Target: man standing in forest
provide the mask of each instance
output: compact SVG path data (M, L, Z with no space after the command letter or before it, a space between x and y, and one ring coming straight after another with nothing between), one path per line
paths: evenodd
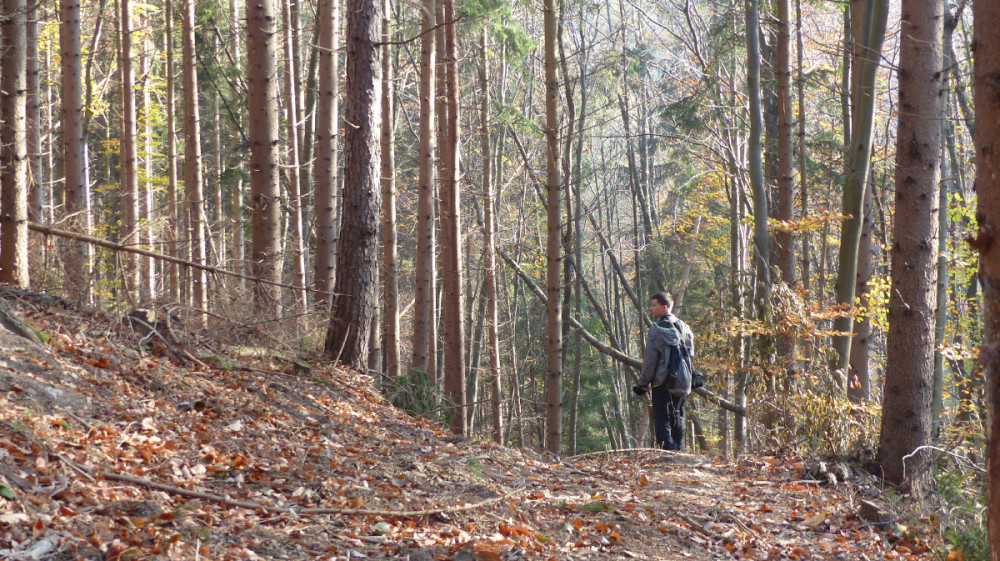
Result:
M650 302L650 312L655 320L647 335L640 378L633 390L637 395L643 395L652 389L652 402L657 448L680 451L683 446L683 431L684 427L683 410L685 397L691 388L691 374L689 358L693 353L694 336L689 327L672 313L673 299L668 292L659 292L652 295ZM687 361L688 372L685 387L672 387L668 382L670 352L681 352L680 359Z

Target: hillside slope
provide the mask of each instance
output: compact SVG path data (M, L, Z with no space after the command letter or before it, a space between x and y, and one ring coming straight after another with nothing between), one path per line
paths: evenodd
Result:
M217 349L213 360L194 350L210 346L148 332L146 321L115 321L43 295L0 289L0 299L48 341L32 342L14 325L0 326L0 559L220 559L341 559L484 560L545 559L903 559L931 557L921 538L877 528L858 517L859 491L848 484L824 485L804 478L802 461L750 456L737 463L716 462L699 456L646 450L563 459L451 436L442 426L410 416L386 403L369 378L323 362L307 364L270 359L236 360Z

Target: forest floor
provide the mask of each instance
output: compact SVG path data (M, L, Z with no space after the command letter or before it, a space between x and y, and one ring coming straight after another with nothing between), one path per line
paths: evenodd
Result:
M748 456L729 462L692 454L640 450L562 458L453 437L444 427L393 408L374 388L373 379L326 363L278 357L240 358L218 340L182 343L174 333L143 335L144 321L113 320L48 296L4 288L0 298L45 341L34 343L0 325L0 559L210 560L279 559L297 560L388 559L480 561L530 559L823 559L852 560L944 558L931 522L875 524L864 518L863 501L880 495L870 480L854 472L843 481L814 481L810 462L794 457Z

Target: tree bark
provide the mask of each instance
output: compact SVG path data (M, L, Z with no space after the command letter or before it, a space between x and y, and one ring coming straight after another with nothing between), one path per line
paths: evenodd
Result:
M136 137L135 75L133 65L132 34L132 9L131 0L121 0L120 29L120 73L122 97L121 166L121 182L122 222L120 238L124 244L139 244L141 240L138 228L139 200ZM133 297L138 293L140 280L138 260L132 254L126 254L123 258L123 274L126 292Z
M64 187L64 213L70 231L87 234L87 186L85 182L84 131L83 122L81 48L81 20L79 0L62 0L60 6L61 15L60 32L60 48L62 73L61 98ZM87 281L86 276L88 249L83 243L72 243L65 246L64 258L66 277L65 289L78 298L85 299Z
M942 77L943 0L903 0L901 7L899 90L899 115L896 156L896 188L891 271L892 281L889 299L886 374L879 448L877 456L884 478L891 483L904 485L918 495L928 491L932 483L930 451L919 448L930 443L934 344L935 290L937 273L938 231L937 216L939 199Z
M2 0L3 19L0 23L0 34L3 38L4 53L0 77L0 112L3 117L0 127L0 165L4 172L0 178L0 280L25 289L29 285L28 251L28 210L26 120L26 62L27 54L25 33L26 7L25 0Z
M435 287L434 276L434 186L434 121L436 54L434 29L436 14L436 0L421 0L421 49L419 99L418 199L416 239L415 276L414 296L415 300L412 342L412 368L427 373L432 381L435 373L429 370L429 350L432 325Z
M392 18L392 0L383 0L382 35L383 48L382 57L382 82L381 179L383 203L382 214L383 258L383 276L384 328L385 374L393 379L400 374L399 302L397 252L395 154L395 120L394 103L395 87L390 41L391 41L390 26Z
M318 17L320 29L319 58L319 96L316 112L316 163L314 167L314 210L316 219L315 232L314 278L315 302L318 309L327 310L332 302L336 254L337 147L339 111L338 82L338 55L336 51L338 42L339 0L320 0Z
M249 267L252 276L276 282L280 279L280 190L278 160L279 136L278 132L277 33L277 13L274 0L247 0L247 30L249 111L251 226L251 252ZM259 313L274 314L279 310L278 293L269 286L259 284L254 286L254 306Z
M199 101L196 47L195 40L195 0L183 0L183 27L182 34L183 54L184 103L185 113L184 131L185 141L185 186L188 232L191 248L191 261L207 266L206 246L204 233L205 217L202 165ZM207 277L203 269L195 269L191 274L191 293L193 307L197 310L208 310ZM207 324L207 315L198 312L198 324L203 326Z
M27 7L25 26L26 38L26 114L26 146L28 162L27 183L29 221L43 221L42 211L45 199L43 189L45 169L42 164L42 146L40 100L40 84L38 42L38 29L39 5L36 1Z
M974 102L978 122L975 131L975 152L977 160L977 178L976 182L978 230L973 246L979 252L980 262L979 278L983 288L984 329L980 357L986 376L985 401L988 405L987 480L986 512L991 561L1000 561L1000 448L1000 245L996 238L1000 229L1000 33L1000 4L993 2L974 2L972 6L973 20L973 52L976 62L973 68Z
M177 171L176 122L175 109L175 77L173 37L174 21L173 8L174 0L165 0L165 35L164 40L166 44L166 100L165 100L167 120L166 124L167 162L167 171L168 179L166 216L168 243L167 247L169 255L180 259L180 251L178 245L178 234L183 221L180 217L182 206L178 202ZM170 301L178 303L181 295L179 269L176 263L169 263L168 268L168 288Z
M457 52L455 33L455 11L454 0L442 0L444 12L445 60L447 120L447 150L442 149L442 174L440 192L441 220L441 246L443 297L442 306L444 334L444 370L445 392L455 407L452 428L455 433L463 436L468 434L466 398L465 347L464 341L462 283L462 247L459 176L459 94Z
M499 350L500 343L498 330L499 320L497 294L494 200L492 169L491 138L489 130L489 102L488 47L487 35L485 29L481 31L480 44L480 59L479 78L480 100L480 138L483 163L483 194L485 277L487 306L485 323L488 334L491 390L492 435L495 443L503 445L504 431L502 412L503 395Z
M305 311L307 304L306 257L303 222L301 184L301 163L299 159L301 142L299 123L301 119L298 80L298 50L295 46L296 35L291 14L291 0L282 0L282 9L285 32L284 36L285 66L286 113L289 147L288 151L289 163L288 169L289 173L288 192L290 205L294 251L292 256L294 263L295 284L303 288L296 295L300 310Z
M372 0L349 0L347 4L347 70L345 86L344 120L352 125L345 130L345 168L344 203L334 296L325 348L326 354L360 369L364 368L368 355L371 324L375 319L375 302L378 290L377 241L381 202L379 176L381 164L378 148L381 123L381 106L376 97L381 89L379 41L381 37L382 9Z
M555 454L560 453L562 430L561 424L562 404L562 366L563 356L562 333L562 311L560 275L563 256L561 244L561 192L559 130L557 62L556 55L556 17L554 0L544 0L544 40L545 100L547 152L546 180L547 194L546 202L547 230L546 242L547 280L546 330L547 338L546 417L545 449Z
M858 267L858 249L861 237L865 191L868 187L874 118L875 82L881 54L888 14L888 0L852 0L850 9L851 33L851 88L853 109L851 118L849 154L843 201L843 214L851 217L843 221L839 257L839 267L836 284L836 303L850 307L854 305ZM846 393L852 336L853 318L846 316L835 319L834 330L843 334L832 338L837 353L836 371Z

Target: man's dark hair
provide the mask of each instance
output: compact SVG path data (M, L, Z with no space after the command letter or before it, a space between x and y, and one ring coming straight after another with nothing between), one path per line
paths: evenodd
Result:
M661 291L656 293L651 296L651 300L655 300L661 305L665 306L669 310L671 310L673 306L673 299L672 295L665 291Z

